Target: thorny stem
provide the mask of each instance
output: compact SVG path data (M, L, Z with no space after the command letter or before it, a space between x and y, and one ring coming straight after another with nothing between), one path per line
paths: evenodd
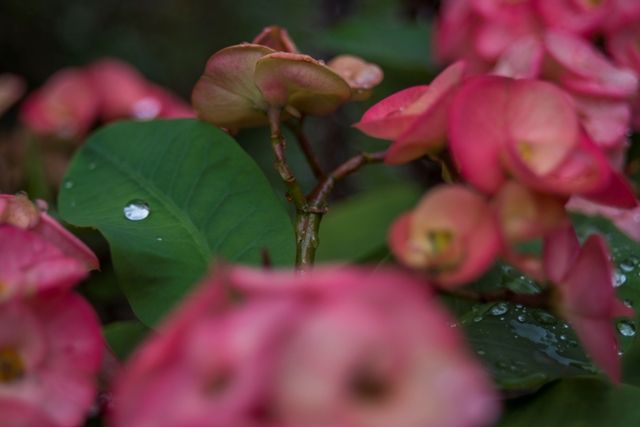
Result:
M285 154L285 141L282 135L280 126L281 110L277 108L270 108L268 114L271 132L271 141L275 159L274 165L280 176L287 187L287 192L290 199L296 205L296 223L295 227L296 239L296 265L299 269L304 271L313 265L318 244L318 238L320 222L326 210L327 199L336 182L357 170L365 164L383 161L385 152L371 153L361 153L341 165L327 176L323 176L315 190L307 197L303 192L295 176L287 164ZM298 126L302 138L298 137L302 147L307 146L308 154L307 158L314 169L314 162L318 168L313 172L318 177L319 168L307 139L302 132L300 122Z
M440 291L443 293L461 298L485 303L490 302L497 302L502 301L525 305L532 308L552 309L552 295L550 290L546 289L539 293L533 294L523 294L514 292L508 289L503 289L491 292L479 292L467 289L452 290Z
M315 178L320 181L325 179L325 173L318 159L308 138L303 129L303 120L302 118L295 122L289 122L288 126L294 134L299 145L310 167Z
M338 167L327 176L325 180L320 183L312 193L310 197L310 206L321 210L326 201L336 182L356 171L365 164L378 163L384 160L385 150L379 152L369 153L363 152L351 158Z
M275 167L283 181L287 187L289 196L296 206L297 210L303 210L306 206L306 198L292 171L290 170L285 158L285 141L282 135L280 127L281 109L273 107L269 109L268 114L271 132L271 142L275 158Z

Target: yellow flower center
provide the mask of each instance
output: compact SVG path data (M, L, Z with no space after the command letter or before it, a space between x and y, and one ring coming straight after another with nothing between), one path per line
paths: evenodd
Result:
M24 363L19 353L13 347L8 347L0 349L0 383L11 383L22 378L25 374L25 368Z
M452 243L453 239L453 233L448 230L431 230L427 232L426 239L428 243L426 250L431 256L437 256L443 253L449 249Z

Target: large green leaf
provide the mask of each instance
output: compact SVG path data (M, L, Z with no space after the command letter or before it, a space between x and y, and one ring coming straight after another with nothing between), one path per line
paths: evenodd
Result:
M413 207L419 198L421 193L417 187L409 183L384 187L369 191L351 198L330 208L329 212L322 221L320 231L317 258L318 262L358 261L366 258L385 248L389 226L397 216Z
M576 378L563 380L548 386L533 396L516 400L509 405L506 412L498 425L500 427L634 427L640 425L640 388L627 385L615 386L595 378Z
M290 265L294 257L294 234L289 217L256 164L228 135L208 124L194 120L173 121L125 122L111 125L95 133L77 153L64 180L59 199L60 213L65 220L75 225L94 227L101 231L109 242L116 272L133 309L143 322L152 325L178 301L192 284L202 276L215 256L236 263L259 263L263 249L268 249L275 265ZM124 208L133 203L149 209L149 217L135 221L125 218Z
M103 332L104 336L110 348L120 360L124 360L131 354L147 335L150 330L144 325L138 321L133 320L113 322L103 327Z

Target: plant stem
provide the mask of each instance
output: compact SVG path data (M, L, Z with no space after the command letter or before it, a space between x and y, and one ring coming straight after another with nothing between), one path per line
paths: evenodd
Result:
M322 173L308 140L302 131L301 122L297 126L292 128L317 178L321 181L309 197L305 195L288 165L285 156L285 141L281 132L281 108L269 108L268 115L271 132L271 142L275 158L274 166L287 187L287 194L296 207L295 231L296 235L296 266L303 271L308 269L313 265L318 244L319 227L323 215L326 211L326 205L327 199L336 182L357 170L365 164L379 162L384 159L384 152L372 153L361 153L341 165L327 176Z
M285 158L285 141L282 135L280 125L281 109L272 107L268 111L268 115L271 132L271 142L275 158L274 165L280 176L287 187L289 197L294 203L298 211L304 209L307 203L306 198L292 171L290 170Z
M309 140L303 129L303 118L294 123L290 123L288 126L295 136L298 143L310 167L315 178L320 181L325 179L326 174L324 172Z
M348 160L331 172L316 188L312 193L310 197L310 206L316 209L320 209L324 207L326 201L336 182L356 171L365 164L378 163L384 160L385 151L369 153L364 152L357 155Z

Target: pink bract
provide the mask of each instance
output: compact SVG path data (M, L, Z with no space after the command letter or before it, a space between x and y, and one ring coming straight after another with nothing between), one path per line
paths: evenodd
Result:
M606 19L613 11L613 0L600 0L596 2L589 0L533 0L533 3L539 15L548 27L556 28L576 34L587 35L591 34L600 29Z
M45 212L41 212L26 196L20 195L15 196L11 195L0 194L0 225L4 224L26 230L55 247L65 256L74 259L82 264L86 270L99 269L99 261L95 254L81 241L63 227L53 218ZM8 245L10 240L6 239Z
M267 426L326 427L338 425L355 427L436 425L444 427L487 426L496 418L497 402L485 373L467 353L460 336L449 325L449 319L415 279L397 272L350 269L320 268L303 275L293 273L219 267L216 274L208 279L164 325L159 332L135 354L117 382L112 423L113 427L154 427ZM242 294L242 302L232 305L224 301L226 289ZM380 392L371 395L369 386Z
M69 68L58 72L48 79L42 87L29 95L22 106L21 118L25 125L38 134L45 135L52 135L64 138L74 138L83 136L90 128L96 119L100 105L99 96L87 72L76 68Z
M371 136L394 141L387 152L385 159L386 163L395 164L404 163L422 156L441 147L446 136L446 124L448 108L456 89L461 83L465 69L464 62L457 62L446 69L434 79L430 86L416 86L397 93L381 101L369 109L363 116L360 122L354 125L358 129Z
M628 99L635 95L638 88L638 78L632 71L624 68L617 67L585 40L571 34L560 31L548 31L544 37L545 47L553 61L549 66L548 74L567 88L579 94L594 96L602 96L617 99Z
M533 80L516 80L495 76L480 76L469 80L457 91L449 113L450 148L462 175L472 184L483 191L491 193L497 191L505 180L505 168L512 172L522 169L535 176L545 175L557 168L572 152L579 142L579 131L576 113L570 98L552 84Z
M581 247L571 225L550 234L546 239L543 252L545 269L548 276L554 283L558 298L557 309L572 325L590 357L614 382L620 382L620 363L618 355L618 347L612 321L616 317L634 317L634 311L623 304L615 295L613 284L613 270L608 249L602 237L597 235L591 235Z
M53 297L25 299L16 299L0 304L0 360L3 365L3 376L0 380L0 408L7 406L11 407L5 419L5 412L1 411L0 419L5 427L43 426L74 427L81 425L94 399L96 388L96 378L100 365L104 346L97 317L89 305L80 297L70 293Z
M489 268L502 248L502 239L495 213L484 197L461 185L443 185L432 190L425 196L414 210L398 218L391 228L389 235L389 243L393 253L400 262L410 267L423 271L433 279L437 285L446 288L453 288L462 286L480 275Z

